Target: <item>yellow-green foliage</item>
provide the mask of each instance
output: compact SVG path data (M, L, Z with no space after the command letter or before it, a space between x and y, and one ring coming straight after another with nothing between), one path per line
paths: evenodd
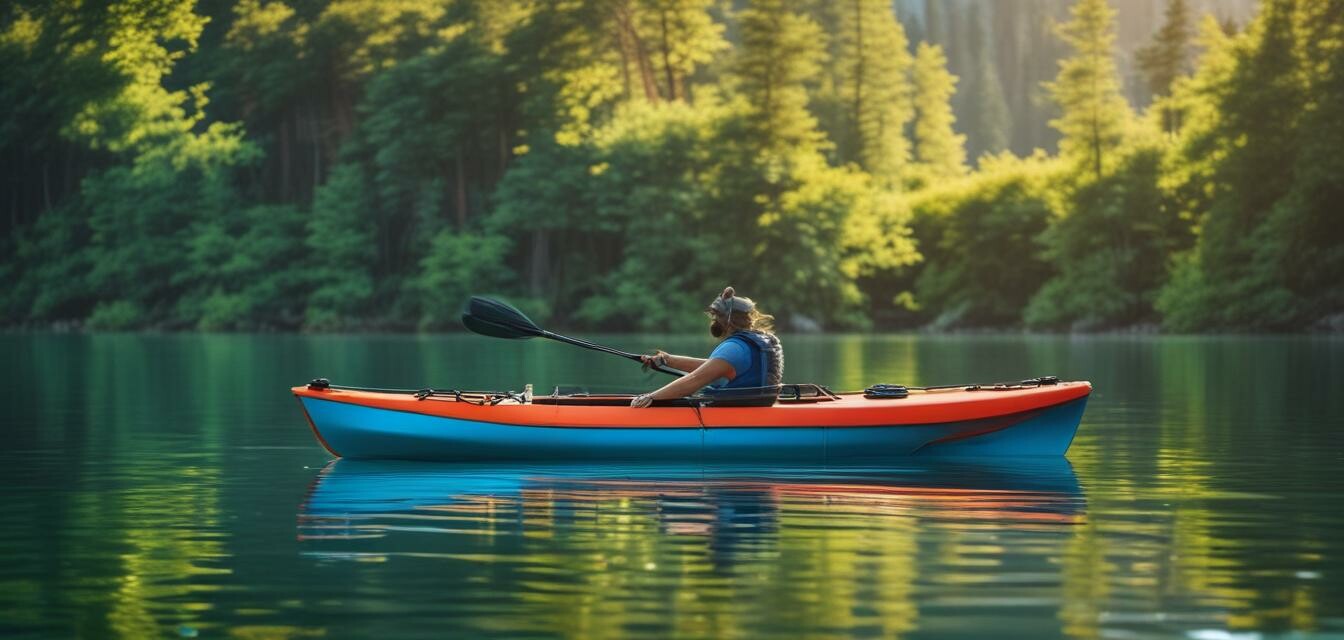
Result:
M737 16L742 41L733 64L736 91L746 106L746 121L751 141L760 151L775 154L787 154L796 149L809 150L821 140L814 119L807 109L809 98L805 85L819 74L823 37L820 27L808 16L794 12L784 0L762 0L753 3Z
M1340 95L1340 19L1344 10L1337 2L1269 0L1246 32L1218 49L1193 88L1209 99L1197 130L1185 136L1181 156L1199 170L1182 172L1183 190L1197 215L1199 237L1194 251L1178 259L1174 276L1157 304L1167 326L1176 330L1281 329L1297 328L1341 312L1339 284L1342 274L1337 197L1339 193L1337 150L1344 135L1337 118Z
M829 59L823 81L813 98L814 109L823 112L823 125L835 145L837 164L855 163L885 186L899 186L909 162L910 144L904 130L914 116L911 98L910 74L913 61L905 31L885 0L860 0L820 4L818 17L830 27Z
M173 328L212 330L452 327L460 298L476 291L506 295L558 323L617 330L700 330L703 300L730 283L780 316L784 327L855 328L922 325L1090 330L1158 323L1171 330L1295 330L1344 320L1344 232L1337 212L1344 197L1344 4L1338 0L1270 0L1239 35L1206 18L1192 46L1180 2L1142 58L1158 100L1139 117L1121 95L1109 1L1075 0L1069 20L1056 29L1067 52L1046 92L1058 107L1059 154L989 155L968 168L963 131L973 131L979 151L1006 143L1004 105L984 47L957 47L949 53L977 81L967 124L956 122L951 104L958 84L940 47L910 42L886 1L666 0L328 0L247 0L233 4L166 0L93 2L17 0L0 8L0 155L8 164L0 258L0 324L71 322L102 329Z
M915 113L914 134L914 158L916 163L911 182L915 187L935 184L940 181L957 177L965 173L965 136L956 133L954 129L955 120L950 103L958 80L948 72L946 58L940 47L921 42L918 48L913 69L913 82Z
M1161 190L1158 183L1163 155L1160 145L1140 140L1117 153L1115 169L1099 179L1088 173L1073 178L1062 191L1064 198L1058 215L1040 238L1044 248L1043 256L1052 264L1057 274L1045 283L1024 309L1023 319L1030 328L1089 330L1156 322L1153 304L1157 291L1167 278L1167 257L1189 246L1191 237L1188 223L1183 222Z
M924 259L913 278L913 299L918 303L919 318L941 328L999 326L1017 325L1023 308L1042 282L1055 273L1055 268L1042 257L1038 237L1048 226L1060 204L1054 186L1065 173L1059 162L1038 154L1025 160L1006 154L984 157L977 172L965 178L928 189L913 198L913 224L917 247Z
M1131 112L1120 91L1120 83L1114 59L1114 10L1107 0L1078 0L1072 8L1071 19L1057 27L1058 36L1072 49L1073 55L1061 62L1057 79L1045 85L1062 114L1050 124L1061 133L1060 154L1100 177L1113 166L1112 154L1120 145L1130 124Z

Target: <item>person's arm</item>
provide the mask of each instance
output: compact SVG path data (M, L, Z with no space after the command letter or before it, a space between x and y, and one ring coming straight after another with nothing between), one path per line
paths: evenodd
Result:
M641 355L642 360L646 365L651 364L656 364L661 357L661 363L671 368L686 372L692 372L704 364L707 360L699 358L670 354L659 350L653 355Z
M737 373L727 361L717 358L707 360L703 360L701 365L686 375L671 382L654 392L637 396L631 402L631 407L642 408L650 406L653 401L678 398L689 396L705 386L720 378L733 379Z

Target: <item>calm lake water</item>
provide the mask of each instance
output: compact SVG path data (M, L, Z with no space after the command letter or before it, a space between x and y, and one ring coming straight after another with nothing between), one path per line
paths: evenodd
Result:
M4 448L0 452L0 638L618 637L833 638L1344 638L1344 341L1337 338L1005 337L855 336L787 339L787 379L853 390L877 382L928 384L1009 380L1048 374L1093 381L1096 390L1067 460L999 465L895 462L884 468L701 467L687 464L570 467L331 462L313 438L288 388L320 375L346 385L447 388L651 387L662 381L619 359L552 343L491 341L473 336L257 336L0 334ZM633 350L708 351L708 337L611 336L606 341Z

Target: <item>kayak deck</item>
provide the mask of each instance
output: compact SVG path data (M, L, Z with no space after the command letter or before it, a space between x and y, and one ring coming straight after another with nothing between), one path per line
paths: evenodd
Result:
M293 387L318 440L337 457L450 460L617 459L854 459L900 456L1063 456L1078 426L1092 386L1086 382L1063 382L1030 387L912 390L908 398L870 399L861 394L840 394L824 401L779 403L766 407L671 406L636 409L620 404L630 396L545 396L529 399L516 395L483 396L308 387Z

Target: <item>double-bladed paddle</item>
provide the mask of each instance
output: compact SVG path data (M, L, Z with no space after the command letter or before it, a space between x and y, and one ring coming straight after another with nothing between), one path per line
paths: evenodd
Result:
M623 351L583 340L554 333L541 328L519 310L503 302L486 297L472 296L461 316L462 323L469 330L485 336L508 339L528 339L536 337L546 338L592 350L615 355L642 363L641 355ZM684 376L686 372L655 364L651 364L652 369L674 376Z

